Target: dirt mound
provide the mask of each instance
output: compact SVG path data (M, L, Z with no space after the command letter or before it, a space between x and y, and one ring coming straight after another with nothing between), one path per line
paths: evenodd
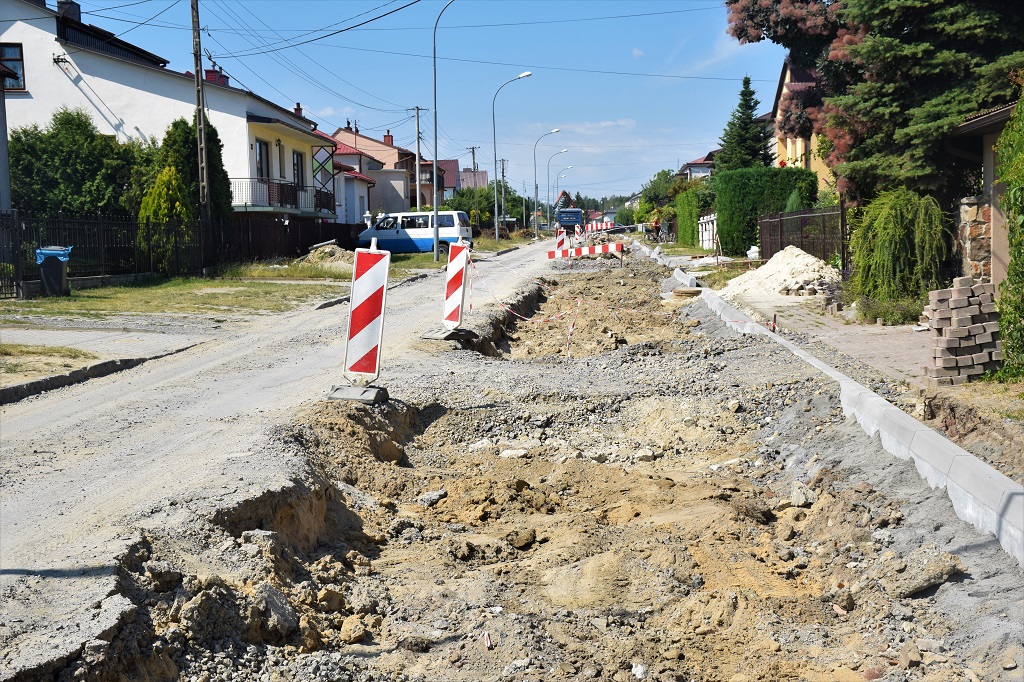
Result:
M764 294L777 292L784 287L796 289L795 285L824 281L828 283L840 282L841 273L834 267L794 246L789 246L776 254L760 267L735 278L720 292L723 296L742 296L746 294Z
M354 262L354 252L343 249L335 245L326 245L314 249L308 254L295 260L295 264L323 265L335 267L344 266L351 266Z

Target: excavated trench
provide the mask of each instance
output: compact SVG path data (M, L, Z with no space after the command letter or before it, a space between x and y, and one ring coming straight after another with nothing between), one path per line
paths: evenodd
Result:
M439 379L409 388L382 406L321 402L279 432L279 448L302 456L308 465L290 485L194 522L183 536L151 532L118 562L119 590L135 607L106 644L90 648L58 674L59 679L448 680L544 679L773 680L953 679L968 669L989 680L1013 646L1006 622L976 640L957 633L956 610L934 599L967 569L941 546L953 536L933 522L929 537L905 525L906 506L884 487L895 480L909 487L912 472L887 458L841 416L836 386L761 338L735 338L700 304L660 303L663 272L648 263L631 263L627 273L602 264L528 285L504 310L475 323L479 340L451 350L470 381L468 390L451 393ZM986 585L990 609L1015 585ZM946 519L921 499L912 515Z

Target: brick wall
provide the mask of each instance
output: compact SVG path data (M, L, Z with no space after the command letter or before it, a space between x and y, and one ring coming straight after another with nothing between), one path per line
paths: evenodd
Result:
M972 276L954 278L952 288L929 292L929 305L925 312L933 333L932 363L923 367L929 386L936 387L962 384L985 372L998 370L1002 363L1002 343L999 339L999 317L994 301L994 285L990 283L976 283Z

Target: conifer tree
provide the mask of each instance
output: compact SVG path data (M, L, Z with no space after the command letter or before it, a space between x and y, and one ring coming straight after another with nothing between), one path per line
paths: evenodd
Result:
M740 93L739 103L733 112L721 138L722 150L715 155L714 166L716 172L759 166L767 166L771 164L771 157L769 143L771 139L771 132L763 121L758 121L756 111L759 103L751 86L750 77L745 75Z

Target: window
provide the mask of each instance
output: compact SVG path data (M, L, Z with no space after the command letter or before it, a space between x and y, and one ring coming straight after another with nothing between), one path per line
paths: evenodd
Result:
M269 179L270 175L269 146L269 142L256 138L255 147L256 177L263 180Z
M6 66L15 72L18 76L4 79L4 90L25 90L24 65L22 46L21 44L4 43L0 45L0 60Z
M305 177L304 154L301 152L293 150L292 157L293 175L293 179L296 185L301 186L305 186Z
M454 216L450 215L442 214L438 214L438 223L439 227L455 227L455 220Z
M286 176L285 148L282 144L280 139L276 139L276 144L278 151L279 177L285 180Z

